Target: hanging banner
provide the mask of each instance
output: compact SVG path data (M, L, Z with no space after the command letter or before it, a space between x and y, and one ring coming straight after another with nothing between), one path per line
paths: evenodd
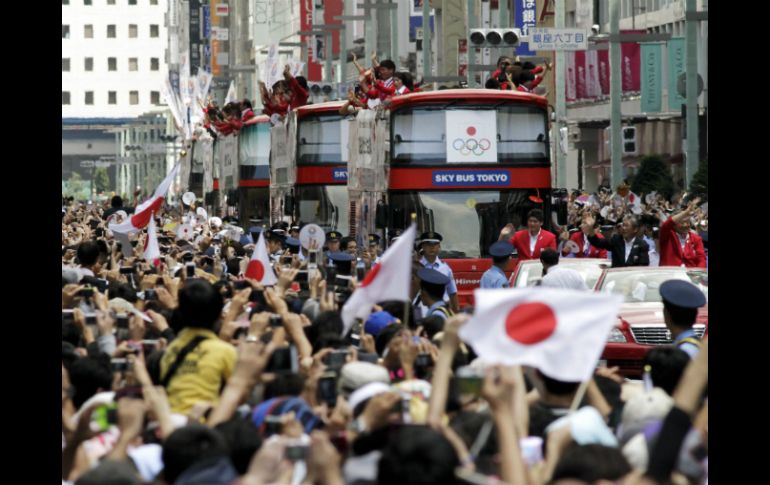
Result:
M594 50L585 51L586 59L586 84L587 98L596 99L602 95L599 80L599 70L598 51Z
M660 112L662 103L661 97L662 93L661 78L661 57L662 53L661 44L643 44L641 48L642 71L641 98L641 111L647 113Z
M585 99L589 96L587 95L586 76L586 58L585 51L576 51L574 56L575 62L576 86L576 95L577 99Z
M316 44L316 36L301 36L301 42L306 43L307 47L308 63L307 81L322 81L322 64L315 62L318 58ZM300 31L309 31L313 29L314 5L314 0L299 0L300 14Z
M636 42L627 42L621 44L621 57L622 89L623 92L636 92L640 91L640 44ZM645 33L645 31L621 31L621 33Z
M610 79L609 75L610 71L609 66L609 50L597 50L599 77L599 82L602 95L610 95Z
M566 88L566 102L572 102L577 100L576 87L576 77L575 68L576 62L575 58L576 52L565 52L564 55L566 71L566 76L565 80Z
M673 38L668 41L668 84L668 108L672 111L680 111L681 105L686 103L686 99L678 94L677 89L677 82L679 75L685 72L686 68L686 46L684 38Z
M468 111L447 111L445 116L446 124L446 150L448 163L487 162L497 162L497 143L496 112L489 110L472 112Z

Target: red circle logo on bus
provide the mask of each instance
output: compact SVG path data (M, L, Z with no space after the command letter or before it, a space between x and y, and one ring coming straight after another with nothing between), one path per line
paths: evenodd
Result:
M471 126L467 128L467 134L471 136L475 135L477 130L476 129L475 127Z

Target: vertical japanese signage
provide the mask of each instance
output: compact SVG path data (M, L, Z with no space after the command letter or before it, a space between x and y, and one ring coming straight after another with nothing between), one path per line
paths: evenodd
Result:
M682 104L686 104L686 99L678 94L677 89L677 82L679 75L685 72L686 68L686 59L685 38L673 38L668 41L668 106L670 110L675 111L680 110Z
M228 64L229 58L228 47L227 43L216 38L212 37L210 41L211 49L211 73L216 77L223 77L223 72L222 66ZM210 0L211 25L211 29L216 30L214 28L225 27L227 18L223 14L226 8L228 11L226 0ZM225 9L221 8L223 5Z
M641 98L641 111L649 113L653 112L657 112L661 110L661 56L662 49L660 44L644 44L641 48L642 69Z
M520 29L523 36L529 36L529 29L536 27L536 0L514 0L515 7L514 26ZM528 42L522 42L520 46L516 48L516 54L526 56L534 56L536 51L530 50ZM502 0L506 2L511 0Z
M307 71L307 81L322 81L322 65L316 62L317 58L315 42L315 36L301 36L301 42L305 43L307 47L308 60ZM300 31L309 31L313 29L313 18L314 0L300 0Z
M189 0L189 6L190 10L189 15L190 56L190 68L191 72L195 72L196 69L201 66L201 31L200 0Z
M342 24L342 22L333 18L337 16L343 15L343 4L342 0L324 0L324 7L323 16L325 25ZM340 30L334 30L332 33L332 53L335 55L340 52Z

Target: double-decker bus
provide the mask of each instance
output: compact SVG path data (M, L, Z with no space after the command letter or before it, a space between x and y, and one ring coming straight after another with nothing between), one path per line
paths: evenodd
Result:
M288 115L285 122L271 128L270 171L271 222L284 221L298 221L317 224L327 231L336 230L345 235L349 233L347 177L349 121L338 113L343 102L328 102L296 108Z
M193 142L189 188L200 198L204 198L206 207L211 215L220 214L224 197L227 196L227 206L238 207L239 221L244 228L262 222L267 224L269 219L269 193L270 175L269 171L270 129L269 117L261 115L248 120L237 135L219 136L215 140L206 134Z
M370 130L374 145L373 154L384 153L381 157L366 153L366 136L357 135L358 140L351 142L351 170L355 170L351 184L351 195L361 193L360 204L369 206L368 215L361 214L362 233L376 231L386 237L385 230L406 229L415 213L418 232L435 231L443 236L439 257L453 268L460 304L471 303L473 289L478 287L481 276L490 266L489 246L497 240L501 229L510 221L517 230L526 227L526 214L533 208L541 208L546 215L545 228L550 228L551 163L550 158L548 108L545 97L513 91L470 89L450 89L433 92L417 93L392 98L390 113L375 119L373 127L368 126L370 114L357 121L358 132ZM366 174L367 163L384 175L385 194L378 195L377 178ZM379 206L376 217L370 215L374 199ZM376 180L368 185L366 179Z

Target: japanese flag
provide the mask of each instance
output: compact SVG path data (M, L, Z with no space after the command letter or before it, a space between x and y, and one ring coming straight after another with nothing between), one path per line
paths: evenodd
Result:
M159 266L160 262L160 254L158 242L156 234L156 229L154 217L151 216L150 221L147 227L147 237L145 241L144 252L144 259L149 262L151 262L155 266Z
M371 270L346 302L342 309L342 318L344 323L343 336L347 333L352 326L356 318L366 319L371 312L373 305L379 302L389 300L409 301L412 270L412 258L416 229L414 224L382 255L379 263L373 266Z
M181 164L181 160L179 160L176 165L156 189L153 195L136 208L133 215L122 222L118 224L110 223L109 228L113 233L126 234L138 232L142 229L147 226L152 218L153 213L158 212L164 201L167 191L179 172Z
M266 286L274 285L278 282L270 262L267 251L263 232L260 235L247 267L245 277L256 280Z
M460 337L474 348L483 361L490 364L527 365L537 368L550 377L563 381L576 382L589 378L606 343L609 332L615 324L622 299L619 295L551 288L533 287L535 288L475 290L474 294L476 305L474 315L460 331Z

